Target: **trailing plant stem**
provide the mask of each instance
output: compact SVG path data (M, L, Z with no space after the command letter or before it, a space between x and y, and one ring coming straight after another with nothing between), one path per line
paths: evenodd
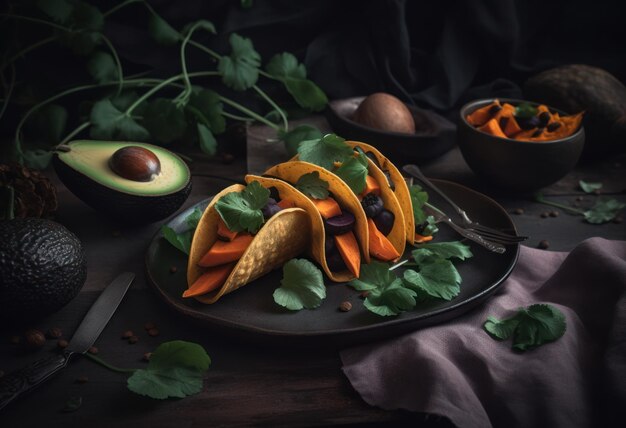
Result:
M83 355L95 362L112 371L120 373L133 373L137 370L135 369L125 369L116 367L106 362L100 358L94 355L89 353L88 353L83 354Z
M227 98L220 96L219 95L219 99L224 103L246 114L252 118L272 128L278 132L281 128L277 125L263 117L253 111L238 103Z

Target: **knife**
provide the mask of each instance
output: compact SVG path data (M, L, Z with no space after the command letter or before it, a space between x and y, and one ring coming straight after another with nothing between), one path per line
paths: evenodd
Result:
M107 286L85 316L68 345L62 354L56 354L39 360L27 366L0 378L0 410L17 398L27 393L61 370L66 367L73 355L78 354L84 354L94 343L116 310L136 275L127 272L120 275Z
M423 211L428 215L432 215L438 223L443 222L447 224L458 233L466 238L475 242L493 252L501 254L505 252L506 248L502 245L486 240L480 235L470 230L464 228L453 222L449 216L437 208L427 203L422 206Z

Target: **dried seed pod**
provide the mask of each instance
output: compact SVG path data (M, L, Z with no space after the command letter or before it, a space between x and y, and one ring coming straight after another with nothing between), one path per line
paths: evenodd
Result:
M155 328L152 328L147 331L147 332L149 336L154 337L158 336L160 334L159 330Z
M69 345L68 341L64 339L59 339L57 343L57 347L61 349L65 349Z
M52 339L58 339L63 336L61 328L56 327L51 327L46 333L47 338Z
M128 338L128 343L130 344L134 344L138 342L139 340L138 336L133 335Z
M24 344L27 349L34 350L41 348L45 343L46 340L44 335L41 331L34 329L28 329L24 334Z
M128 330L124 332L123 333L121 336L122 339L128 339L133 336L134 336L134 333L130 330Z
M98 354L99 350L97 347L93 346L89 348L87 352L93 355Z
M545 240L541 240L538 244L538 248L543 249L548 249L549 247L549 241Z
M352 309L352 305L350 302L346 301L345 301L341 303L339 307L339 310L343 312L347 312L351 310Z

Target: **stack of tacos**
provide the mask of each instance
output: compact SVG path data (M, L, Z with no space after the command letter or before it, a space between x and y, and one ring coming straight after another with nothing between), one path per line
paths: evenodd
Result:
M205 211L193 237L188 267L188 288L183 297L193 297L205 303L213 303L222 296L281 266L290 259L305 251L320 265L329 279L335 282L346 282L359 277L361 264L376 260L389 262L398 260L404 252L406 243L415 243L416 229L410 192L406 182L397 168L375 148L365 143L341 140L345 146L341 160L321 165L304 161L297 156L289 161L269 168L262 177L249 175L245 178L247 186L238 185L230 186L215 196ZM258 230L241 230L228 215L227 204L219 202L232 193L246 192L252 185L255 191L262 187L267 192L266 201L257 201L257 210L264 203L265 220Z

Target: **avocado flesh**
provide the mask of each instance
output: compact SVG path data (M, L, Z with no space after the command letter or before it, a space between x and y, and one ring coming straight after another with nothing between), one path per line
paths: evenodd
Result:
M101 185L116 191L133 195L146 196L154 196L165 195L177 192L184 188L189 183L190 175L188 167L178 156L160 147L142 143L78 140L68 144L70 151L58 153L58 159L73 169ZM119 176L111 170L108 163L113 153L126 146L138 146L143 147L151 151L158 157L161 164L161 172L152 181L146 182L133 181Z

